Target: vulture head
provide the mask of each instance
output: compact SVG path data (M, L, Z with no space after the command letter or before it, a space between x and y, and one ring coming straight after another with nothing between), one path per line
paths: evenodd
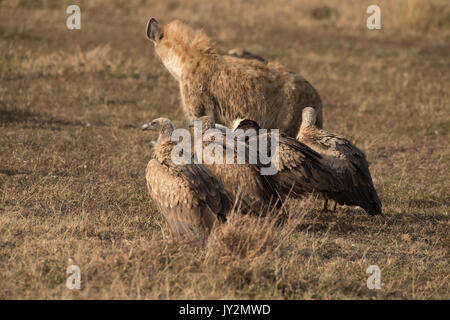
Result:
M170 119L164 118L157 118L148 123L143 125L142 128L143 131L147 130L154 131L159 133L159 139L166 138L170 138L171 135L175 128L173 124Z
M249 119L235 119L233 123L233 125L232 130L235 131L239 129L241 129L245 131L249 129L253 129L257 131L261 129L257 122Z

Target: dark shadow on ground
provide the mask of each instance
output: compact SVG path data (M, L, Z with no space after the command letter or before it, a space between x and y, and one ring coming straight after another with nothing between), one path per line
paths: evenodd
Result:
M20 175L25 174L30 174L31 172L27 170L22 170L22 171L14 169L8 168L0 167L0 174L4 174L10 176Z
M85 126L85 124L79 121L70 121L62 119L54 118L48 115L39 113L32 112L24 110L16 110L0 109L0 125L6 125L14 123L30 123L38 126L36 127L57 126Z

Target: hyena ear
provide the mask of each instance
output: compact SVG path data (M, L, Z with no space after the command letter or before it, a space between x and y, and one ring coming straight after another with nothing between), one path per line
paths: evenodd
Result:
M152 18L147 22L146 34L147 38L155 43L161 39L162 33L162 27L156 19Z

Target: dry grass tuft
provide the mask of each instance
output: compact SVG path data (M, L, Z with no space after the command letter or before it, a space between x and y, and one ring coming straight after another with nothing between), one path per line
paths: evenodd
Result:
M449 264L450 150L449 89L450 79L448 1L380 0L383 30L366 30L366 9L373 1L334 0L228 1L115 1L97 0L81 1L82 30L67 31L65 9L72 1L14 1L0 1L0 223L0 299L236 299L449 299ZM373 178L383 204L384 217L370 217L358 208L339 207L336 213L321 213L321 203L312 197L288 203L288 219L282 223L270 216L262 218L232 215L229 222L215 229L206 245L199 241L173 241L168 238L165 223L147 194L144 171L151 154L152 136L141 134L140 125L161 115L173 119L177 127L187 127L181 110L178 86L154 55L152 45L145 40L144 29L149 15L164 22L179 18L204 29L217 43L222 53L238 46L277 61L308 79L320 92L324 105L324 128L349 137L368 155ZM66 289L66 268L73 262L81 267L82 290ZM382 290L368 290L366 268L374 264L381 268Z
M290 235L294 230L291 219L284 223L283 227L276 227L279 225L278 216L279 213L258 218L233 212L225 225L218 227L211 236L208 244L207 257L211 257L212 253L220 252L219 261L229 263L235 260L244 259L252 260L256 258L260 258L264 259L265 256L277 253L282 247L286 246L286 242Z

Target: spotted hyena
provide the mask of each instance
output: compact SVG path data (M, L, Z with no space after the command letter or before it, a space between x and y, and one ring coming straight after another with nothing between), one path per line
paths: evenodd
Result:
M315 108L317 112L317 126L322 128L322 103L318 93L311 84L299 75L287 71L278 63L219 54L208 36L203 32L192 28L177 19L163 26L152 18L147 24L147 37L154 43L156 53L164 65L179 83L184 110L189 120L195 119L205 115L213 116L216 122L221 123L230 127L236 118L243 118L255 120L265 129L277 128L294 137L297 135L302 121L302 109L307 106Z

